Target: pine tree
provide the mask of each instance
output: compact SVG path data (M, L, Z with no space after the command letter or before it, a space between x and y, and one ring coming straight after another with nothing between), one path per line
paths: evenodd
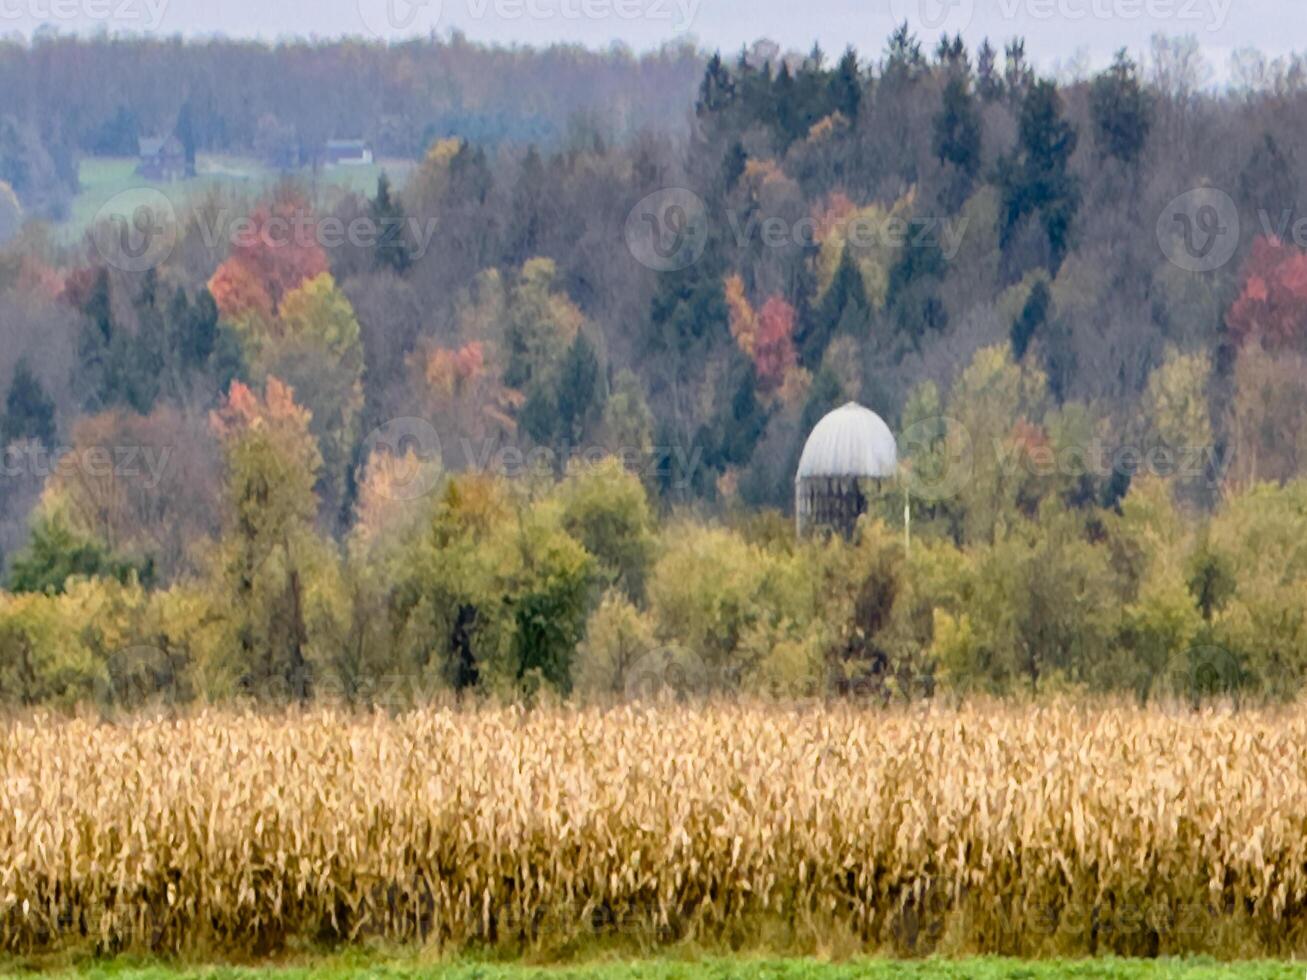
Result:
M5 404L5 413L0 422L0 449L16 441L32 438L48 448L53 445L55 437L55 406L37 377L32 373L26 359L20 359L16 366Z
M1139 80L1137 67L1123 48L1117 54L1112 67L1095 78L1090 93L1090 107L1094 128L1096 149L1101 157L1113 157L1129 165L1138 160L1146 144L1151 124L1151 99Z
M861 103L863 86L856 53L850 46L845 52L832 75L829 82L829 102L834 111L839 112L852 123L856 123Z
M1034 69L1026 62L1024 38L1015 38L1005 46L1005 63L1003 89L1011 103L1018 104L1023 102L1035 81Z
M910 31L908 23L904 21L901 25L895 28L887 43L880 84L892 87L917 80L927 67L920 42Z
M943 331L948 325L947 312L938 293L939 286L947 270L947 264L937 243L932 245L909 245L901 250L898 259L890 271L887 293L887 308L898 333L910 340L914 348L919 349L922 341L928 333Z
M1283 152L1272 134L1267 131L1256 145L1239 179L1238 186L1241 203L1248 212L1266 215L1273 227L1291 228L1296 219L1298 188L1298 181L1292 159Z
M1040 79L1030 90L1021 107L1018 147L1000 162L998 181L1002 197L1000 244L1006 251L1022 222L1031 215L1039 213L1051 254L1051 270L1056 271L1069 248L1070 228L1080 201L1078 182L1068 167L1077 144L1077 132L1062 116L1061 103L1054 82Z
M147 588L153 582L153 566L150 561L138 566L115 557L100 541L90 539L75 532L60 519L40 518L34 524L30 541L25 549L15 556L7 584L8 589L15 593L41 593L51 595L64 593L67 581L72 576L113 578L125 583L134 578Z
M722 163L722 187L725 194L729 194L734 189L745 172L748 161L748 155L741 141L737 139L731 145L727 151Z
M797 338L801 364L813 370L819 365L827 347L838 333L847 332L856 336L865 334L868 325L867 316L869 305L862 275L850 246L846 245L832 282L816 308L812 310L801 336Z
M730 71L724 64L719 52L715 52L709 61L700 87L698 100L696 104L696 114L701 118L725 111L735 102L735 84Z
M411 256L407 233L407 222L405 212L399 199L392 194L388 176L383 172L379 178L376 195L370 206L370 214L377 237L377 244L374 250L374 265L378 268L387 268L402 276L411 266Z
M1032 341L1046 321L1051 295L1045 280L1041 278L1035 282L1021 312L1012 325L1010 333L1014 360L1019 361L1023 359Z
M573 444L580 442L589 426L601 416L603 407L602 379L599 360L593 344L583 331L579 331L565 356L560 374L556 403L561 434Z
M518 180L513 192L513 210L514 226L510 234L512 247L506 258L508 265L520 265L533 256L540 254L547 228L545 208L549 190L544 164L536 147L531 144L523 160Z
M979 113L971 93L967 74L956 70L951 73L944 90L941 109L934 119L934 152L941 163L951 165L956 171L952 185L945 192L945 204L951 211L960 206L970 194L976 176L981 167L981 126Z
M1002 97L1003 91L1003 81L997 70L997 53L986 37L978 51L976 75L977 82L976 86L978 95L986 102L992 102Z

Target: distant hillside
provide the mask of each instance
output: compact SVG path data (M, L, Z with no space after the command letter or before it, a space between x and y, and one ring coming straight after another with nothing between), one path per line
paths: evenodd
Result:
M570 45L534 50L483 47L460 38L419 40L391 46L354 40L268 44L249 41L55 36L26 44L12 41L0 45L0 88L6 95L0 114L0 169L29 209L58 216L75 188L77 156L134 156L139 138L177 133L195 152L264 154L271 160L309 161L329 138L362 138L381 156L417 158L433 139L452 135L483 145L536 143L556 146L579 122L612 138L651 128L684 125L705 58L688 44L638 56L623 48L597 52Z

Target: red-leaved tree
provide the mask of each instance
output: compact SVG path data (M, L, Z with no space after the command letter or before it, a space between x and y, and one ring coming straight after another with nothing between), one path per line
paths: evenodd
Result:
M249 216L249 221L233 225L230 255L214 274L209 287L221 314L230 320L254 313L267 319L277 310L283 297L306 281L328 271L328 261L318 233L318 222L310 204L299 195L284 193L269 203L261 205Z
M1251 255L1242 269L1243 288L1227 314L1226 322L1232 336L1240 347L1254 338L1270 348L1292 345L1303 338L1307 322L1307 253L1270 235L1254 241Z
M795 366L797 359L793 337L796 316L793 306L779 296L772 296L764 304L758 314L758 327L754 343L753 356L760 382L768 390L782 384L788 371Z

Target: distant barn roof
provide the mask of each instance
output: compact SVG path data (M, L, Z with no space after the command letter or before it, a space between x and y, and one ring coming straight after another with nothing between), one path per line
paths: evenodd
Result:
M872 411L854 402L850 402L826 415L814 428L805 445L795 480L817 477L887 478L895 474L897 466L897 451L895 439L885 422Z

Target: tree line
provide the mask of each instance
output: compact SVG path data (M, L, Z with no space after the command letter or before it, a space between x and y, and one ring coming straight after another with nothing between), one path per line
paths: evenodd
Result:
M1221 670L1242 689L1292 691L1299 673L1297 536L1307 253L1298 237L1300 73L1271 64L1227 92L1206 91L1193 45L1167 39L1089 79L1040 78L1019 41L972 52L956 37L928 49L903 27L877 57L782 54L765 46L699 61L682 106L687 125L613 130L581 119L553 144L515 146L459 135L411 136L423 150L410 177L363 197L289 179L256 199L220 190L178 208L168 255L145 272L117 268L94 243L63 248L33 221L0 254L5 463L1 529L13 626L0 659L25 666L5 690L22 701L85 694L120 668L121 651L156 650L148 687L191 697L258 691L364 690L364 677L420 677L455 690L624 690L652 656L657 677L780 692L1152 687L1166 679ZM850 398L872 406L900 435L906 479L850 544L793 542L787 519L802 441L823 413ZM626 233L638 202L679 194L675 237L697 253L675 269L641 262ZM324 241L323 225L363 222L400 231L368 244ZM89 609L113 609L127 626L98 639ZM915 512L912 549L903 544L902 493ZM256 55L292 65L311 54L295 48ZM288 241L263 232L281 224L310 229ZM426 47L361 48L381 60ZM253 235L212 235L240 219Z

